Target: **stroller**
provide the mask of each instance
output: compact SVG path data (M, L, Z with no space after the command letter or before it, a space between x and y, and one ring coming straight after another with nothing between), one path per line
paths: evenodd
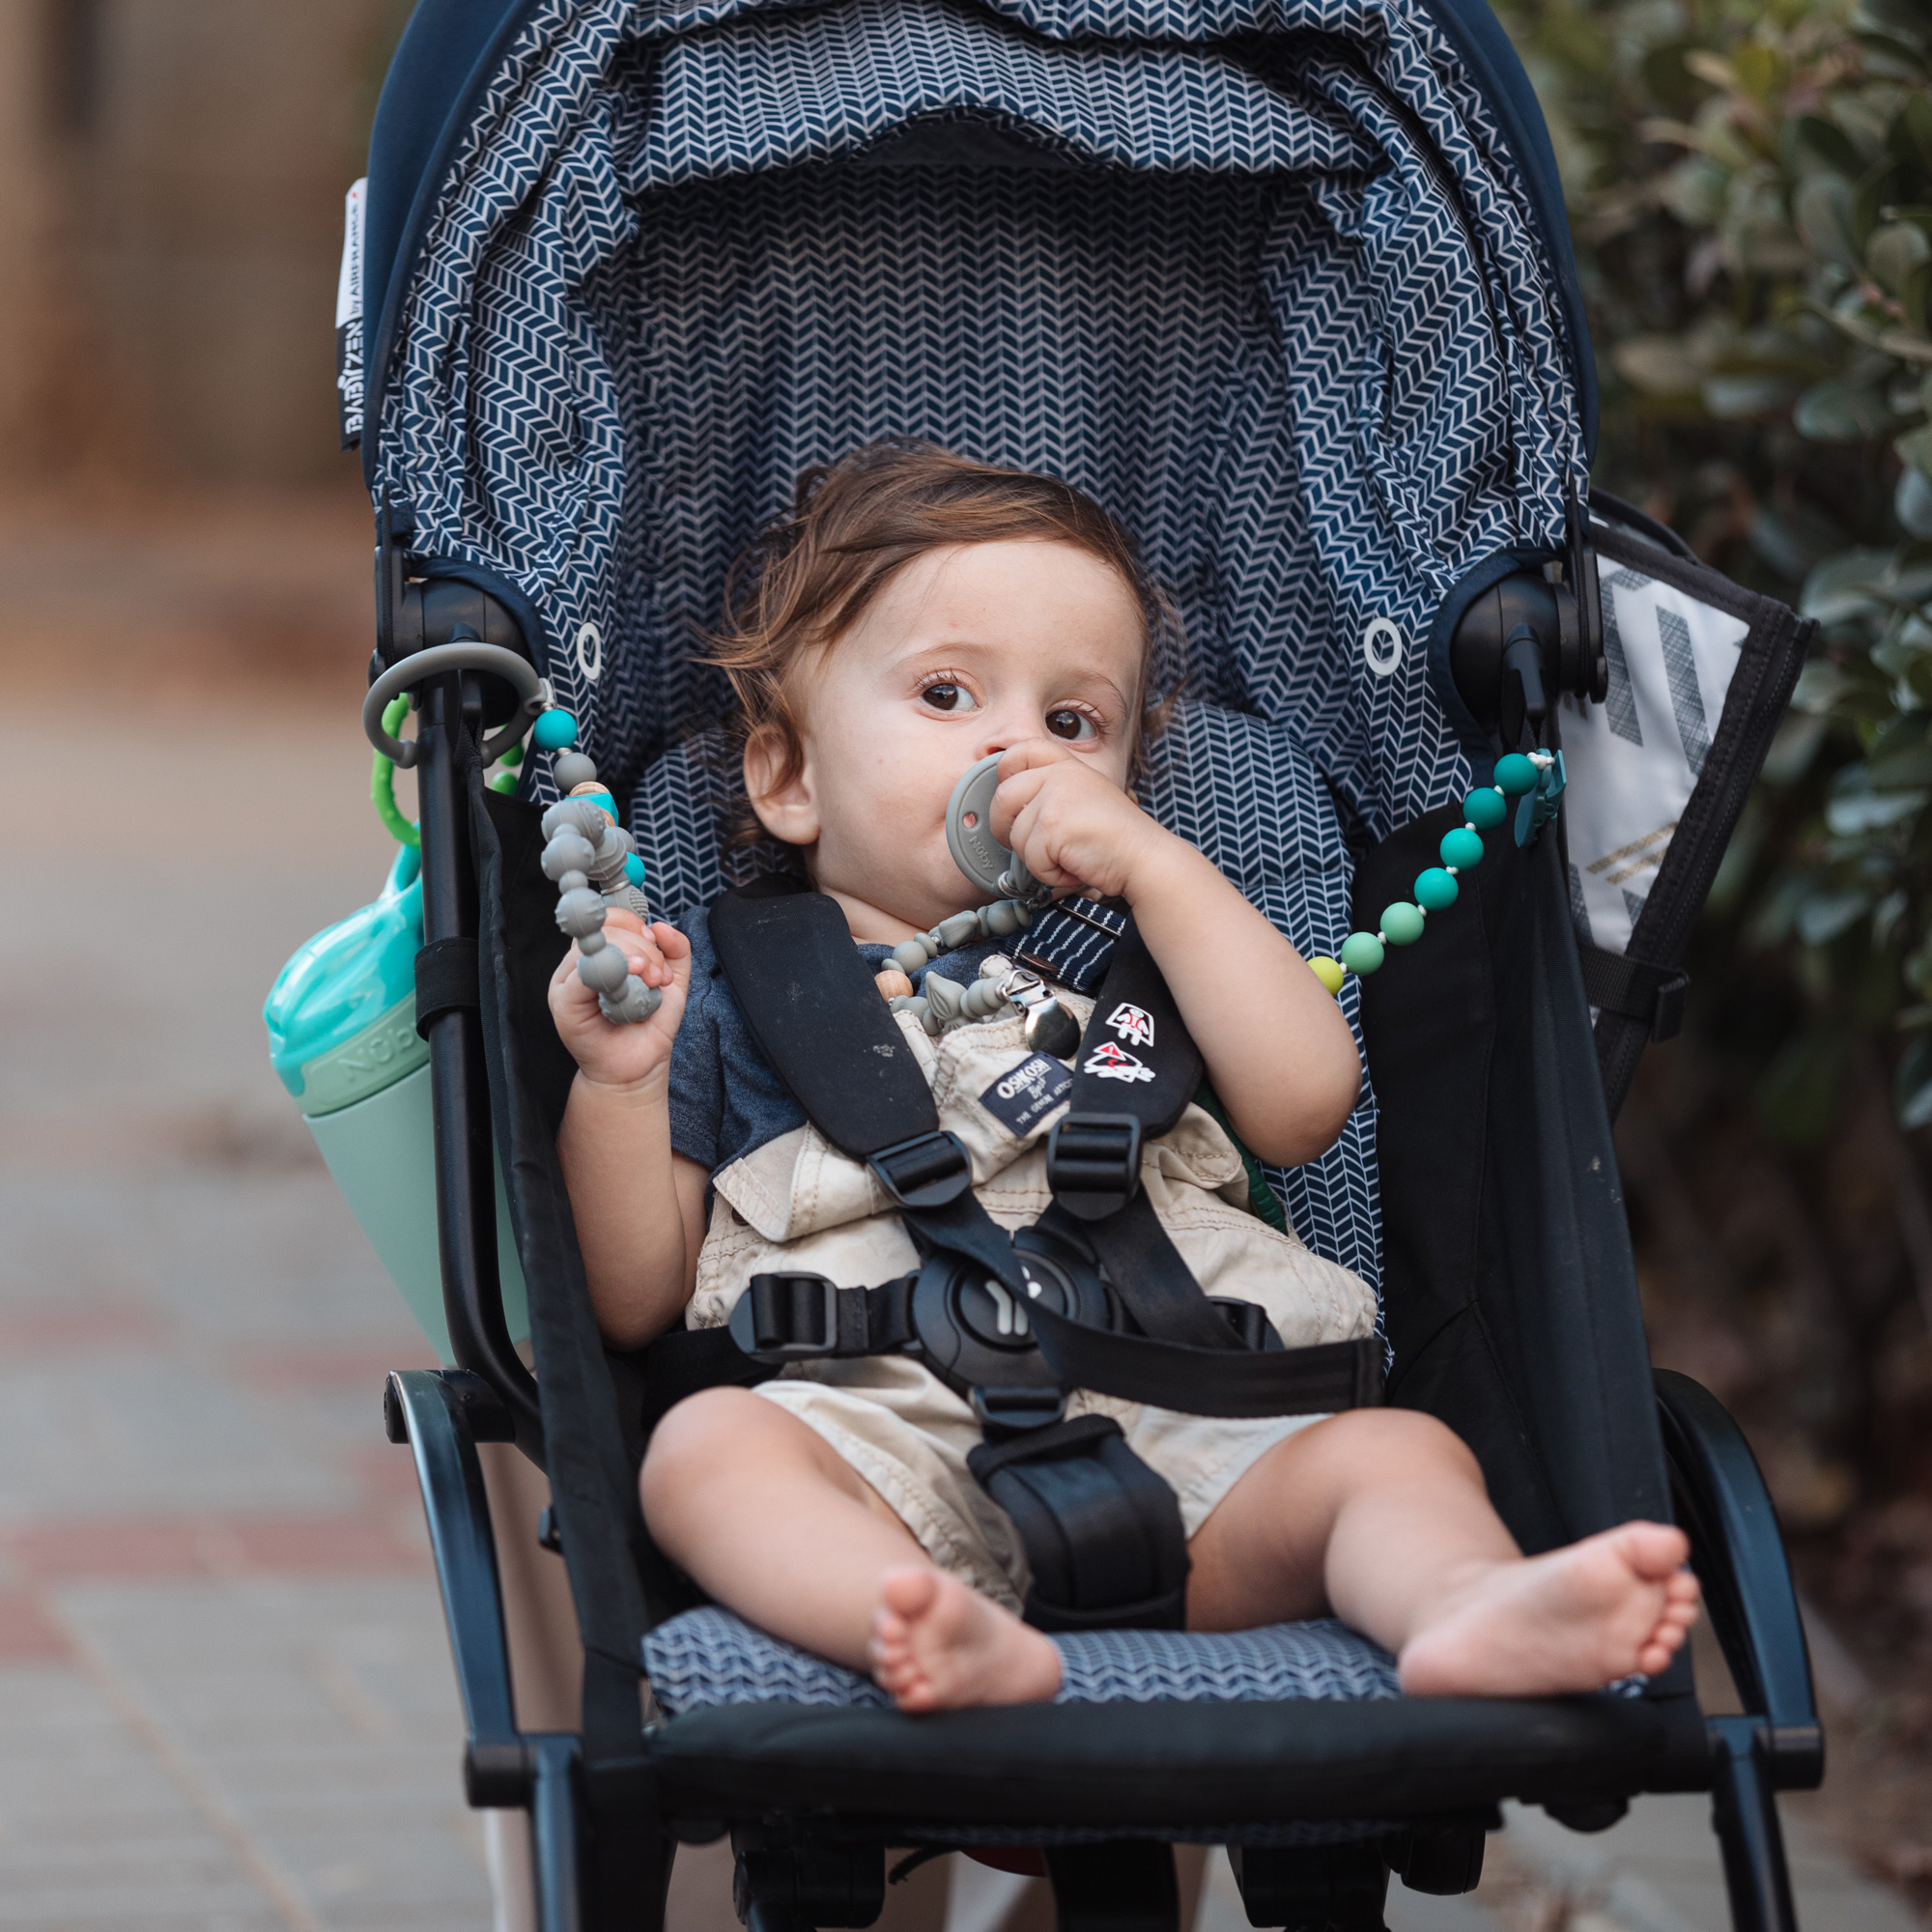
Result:
M1608 1124L1646 1040L1674 1031L1686 981L1675 964L1805 653L1807 626L1709 572L1668 529L1586 487L1595 424L1593 366L1549 145L1522 72L1482 0L846 0L810 7L643 0L420 0L383 93L338 313L344 409L378 510L375 723L400 691L414 694L422 861L412 1031L427 1040L446 1368L389 1378L387 1431L414 1448L466 1714L469 1802L528 1810L544 1927L657 1927L676 1845L732 1835L740 1914L754 1932L869 1924L882 1907L884 1847L1041 1846L1066 1932L1172 1932L1175 1841L1226 1845L1257 1926L1378 1928L1390 1873L1425 1892L1470 1889L1505 1797L1601 1830L1639 1792L1710 1790L1738 1927L1794 1925L1774 1793L1818 1783L1823 1751L1801 1625L1770 1502L1742 1435L1706 1391L1649 1367ZM908 1718L864 1682L705 1606L646 1538L635 1480L649 1422L706 1372L690 1347L610 1354L595 1330L554 1144L571 1071L543 1000L562 946L538 819L558 795L547 751L489 779L544 697L567 707L629 822L660 917L724 892L724 682L692 661L734 554L783 504L803 469L889 435L1070 478L1130 527L1185 618L1190 661L1143 795L1311 956L1378 925L1504 753L1537 752L1544 773L1425 941L1342 991L1369 1073L1346 1133L1321 1160L1265 1178L1301 1239L1378 1288L1390 1402L1433 1411L1470 1443L1515 1538L1533 1552L1639 1515L1682 1523L1747 1716L1706 1717L1687 1659L1627 1694L1531 1700L1404 1699L1377 1648L1331 1624L1224 1637L1097 1628L1085 1638L1079 1701ZM546 1469L587 1659L580 1732L519 1732L477 1441L513 1441ZM527 1296L532 1376L505 1318L498 1177Z

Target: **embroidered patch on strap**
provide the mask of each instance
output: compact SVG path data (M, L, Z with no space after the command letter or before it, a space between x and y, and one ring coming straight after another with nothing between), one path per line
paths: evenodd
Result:
M1082 1070L1088 1074L1127 1083L1151 1082L1156 1077L1154 1071L1136 1056L1109 1041L1101 1043L1083 1065Z
M1022 1139L1049 1113L1065 1098L1072 1084L1072 1073L1063 1063L1037 1052L980 1094L980 1103L1017 1137Z

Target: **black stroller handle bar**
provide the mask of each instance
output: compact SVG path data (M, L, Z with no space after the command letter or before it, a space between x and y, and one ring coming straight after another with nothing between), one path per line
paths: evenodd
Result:
M413 768L419 754L416 743L396 738L383 726L384 713L396 696L439 675L467 671L492 674L512 686L520 704L509 722L481 744L481 755L486 763L493 762L526 734L537 714L552 701L549 686L526 658L507 647L466 639L415 650L380 673L372 682L362 705L361 724L373 748L402 769Z

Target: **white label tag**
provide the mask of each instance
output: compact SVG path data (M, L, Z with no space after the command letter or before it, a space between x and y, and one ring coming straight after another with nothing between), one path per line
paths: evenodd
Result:
M337 289L335 316L338 407L342 448L355 448L362 433L364 402L363 333L363 242L367 178L355 182L346 195L343 248Z

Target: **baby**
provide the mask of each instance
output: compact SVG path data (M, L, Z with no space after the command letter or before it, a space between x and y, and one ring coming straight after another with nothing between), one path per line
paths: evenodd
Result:
M1124 535L1096 505L1061 481L976 465L924 445L867 448L804 480L793 519L768 537L736 582L721 657L744 707L744 783L758 828L792 850L868 960L980 900L951 858L943 822L954 781L978 759L1002 754L990 830L1045 885L1123 899L1173 994L1234 1131L1263 1162L1303 1164L1334 1142L1358 1095L1358 1053L1337 1005L1298 954L1202 854L1142 812L1129 789L1150 728L1150 660L1168 610ZM1411 1694L1541 1694L1586 1690L1667 1664L1694 1619L1698 1593L1679 1529L1638 1520L1526 1560L1491 1506L1475 1458L1430 1415L1390 1407L1249 1421L1210 1421L1075 1392L1068 1411L1114 1414L1134 1450L1176 1489L1189 1540L1188 1628L1220 1632L1333 1613L1396 1655ZM1057 1646L1017 1615L1028 1578L1017 1533L965 1468L980 1434L967 1404L912 1357L804 1362L755 1388L715 1387L678 1404L654 1430L640 1474L642 1508L655 1542L713 1598L777 1635L872 1675L908 1712L1051 1698L1061 1680ZM559 1143L590 1291L608 1343L636 1350L676 1324L723 1323L753 1272L804 1267L847 1285L875 1284L917 1264L911 1242L864 1172L818 1136L760 1057L713 954L704 914L649 928L614 912L606 929L663 1003L646 1024L610 1025L567 957L550 988L554 1018L578 1065ZM1145 1154L1142 1185L1204 1289L1260 1302L1290 1348L1368 1334L1374 1300L1363 1284L1249 1213L1239 1151L1205 1111L1195 1106ZM1045 1208L1043 1138L1059 1109L1016 1130L975 1099L1029 1057L1017 1015L928 1036L908 1011L897 1020L974 1160L976 1194L1009 1232ZM984 944L932 962L953 980L973 980Z

